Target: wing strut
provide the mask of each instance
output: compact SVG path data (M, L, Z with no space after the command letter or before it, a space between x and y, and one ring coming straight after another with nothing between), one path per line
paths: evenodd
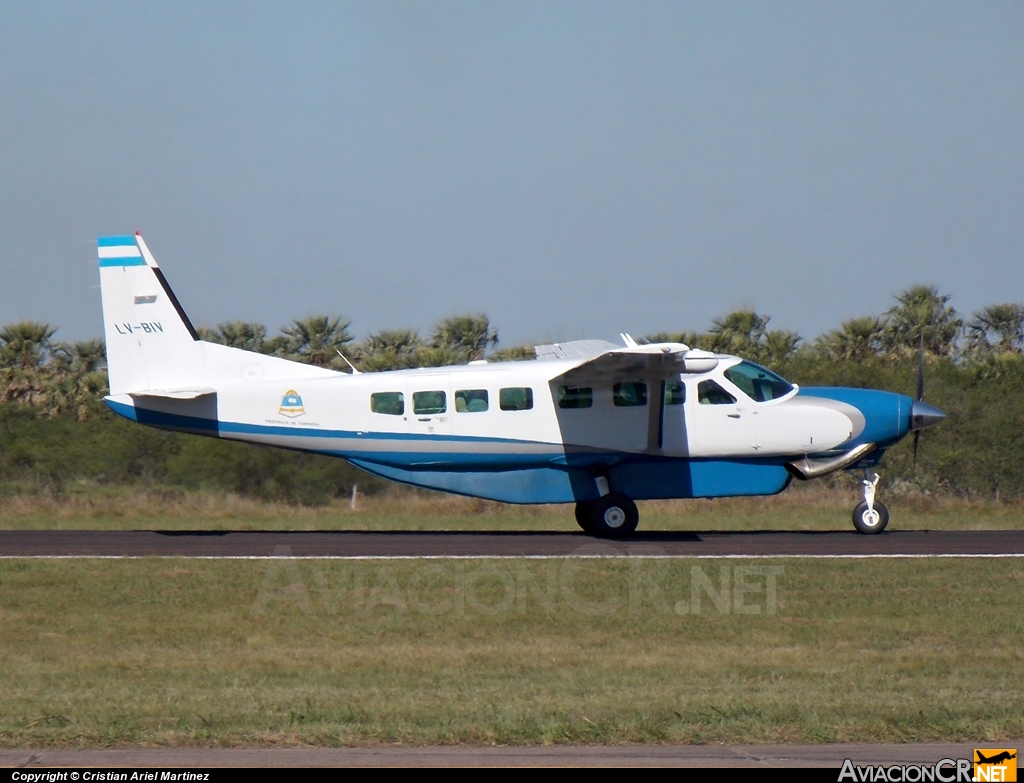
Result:
M648 404L647 442L646 452L651 453L657 453L663 448L664 432L665 380L648 380L649 391Z

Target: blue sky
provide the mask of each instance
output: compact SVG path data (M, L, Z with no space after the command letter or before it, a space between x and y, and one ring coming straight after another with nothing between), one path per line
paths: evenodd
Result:
M484 311L499 329L503 344L703 328L730 310L747 306L772 315L772 325L812 337L851 317L884 311L895 293L914 283L936 284L963 313L997 302L1024 300L1024 3L1000 3L600 3L247 3L0 2L0 322L33 318L58 324L63 340L102 334L94 237L141 230L194 323L208 325L236 319L261 321L273 331L291 319L322 312L352 319L356 335L393 327L428 328L442 316Z

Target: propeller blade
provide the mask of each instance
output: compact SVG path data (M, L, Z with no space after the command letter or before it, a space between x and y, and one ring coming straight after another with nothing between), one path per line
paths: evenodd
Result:
M916 399L922 402L924 393L924 339L922 332L920 346L918 354L917 371L917 376Z
M912 475L916 475L916 467L918 447L921 431L916 429L914 433L913 446L912 469Z

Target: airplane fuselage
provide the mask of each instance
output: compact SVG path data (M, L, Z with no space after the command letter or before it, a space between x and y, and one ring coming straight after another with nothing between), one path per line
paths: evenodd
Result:
M593 476L607 473L614 486L627 486L636 498L769 494L783 489L791 478L785 464L794 458L842 452L864 442L863 434L882 447L902 437L909 428L910 398L880 391L830 389L800 391L796 387L778 399L754 401L726 376L742 360L724 355L711 372L675 375L667 392L659 380L638 379L583 388L561 385L557 378L579 362L559 360L472 364L463 366L264 381L257 372L252 380L217 383L215 392L188 399L115 395L107 401L116 412L148 425L341 457L371 472L411 484L512 502L572 502L596 497ZM706 380L718 386L719 395L710 400L701 391Z

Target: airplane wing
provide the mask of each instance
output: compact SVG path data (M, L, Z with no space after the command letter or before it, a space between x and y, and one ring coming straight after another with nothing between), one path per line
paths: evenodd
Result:
M590 358L551 380L574 386L602 385L627 380L662 379L685 373L707 372L719 364L717 356L710 352L690 349L685 345L677 343L660 343L648 345L637 345L604 351Z
M533 346L538 360L582 359L589 359L607 352L619 349L618 345L603 340L584 339L551 344Z

